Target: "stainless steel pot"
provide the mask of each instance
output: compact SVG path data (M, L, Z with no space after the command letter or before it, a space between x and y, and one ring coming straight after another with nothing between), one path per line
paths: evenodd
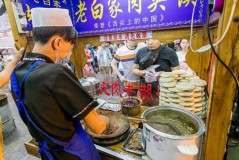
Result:
M79 79L79 80L82 85L93 97L97 97L99 95L100 89L100 80L95 78L96 77L87 77L85 78Z
M205 125L203 121L199 117L188 111L184 109L175 107L165 106L161 106L159 107L155 107L147 109L142 115L142 118L149 119L151 117L163 112L165 114L169 113L173 115L176 114L183 117L183 119L188 120L193 124L196 129L194 133L189 135L183 136L169 134L161 132L155 129L145 122L143 126L143 131L142 140L143 146L146 152L151 159L156 160L160 159L165 160L198 160L200 157L200 151L202 144L202 136L205 131Z

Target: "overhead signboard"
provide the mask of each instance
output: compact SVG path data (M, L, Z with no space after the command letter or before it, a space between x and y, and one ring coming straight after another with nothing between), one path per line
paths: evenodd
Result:
M36 7L53 7L66 8L70 10L70 13L76 29L80 36L91 35L97 35L113 33L136 31L154 30L163 28L182 27L186 26L190 26L191 22L192 14L194 6L195 6L194 20L194 25L203 25L206 21L206 17L208 5L208 0L139 0L30 0L21 0L25 7L24 9L28 16L30 14L29 9Z

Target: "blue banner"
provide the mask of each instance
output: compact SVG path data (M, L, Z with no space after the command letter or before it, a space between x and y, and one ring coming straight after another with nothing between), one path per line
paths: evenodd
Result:
M30 30L32 29L31 24L32 24L31 19L32 21L31 10L33 8L39 7L48 8L63 8L68 9L72 19L73 23L75 22L74 19L73 15L72 4L71 0L19 0L19 4L20 2L22 6L27 19L28 25L28 29Z
M29 22L31 22L30 18L30 14L29 9L36 7L54 7L65 8L69 9L71 17L75 27L79 34L79 36L92 35L98 35L112 33L132 31L137 31L154 30L164 28L168 28L190 26L192 14L195 5L194 21L194 25L203 25L206 21L207 10L208 4L208 0L31 0L33 1L25 0L20 0L23 6L27 16Z
M73 1L73 6L74 14L75 18L76 28L80 35L104 34L114 32L122 32L142 30L152 30L162 28L168 28L186 26L190 26L193 8L195 4L194 25L200 25L206 23L206 16L208 4L208 0L197 0L197 5L195 0L83 0Z

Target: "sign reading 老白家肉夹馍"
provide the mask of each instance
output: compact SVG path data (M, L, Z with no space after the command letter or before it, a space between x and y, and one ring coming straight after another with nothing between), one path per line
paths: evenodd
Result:
M191 23L192 13L195 5L194 22L195 25L200 25L206 23L206 17L208 4L208 0L35 0L31 1L27 0L21 0L24 6L24 10L27 14L28 22L30 22L30 16L29 9L36 7L53 7L66 8L70 10L71 17L79 36L90 35L97 35L109 33L122 32L132 31L153 30L164 28L180 27L185 26L190 26Z

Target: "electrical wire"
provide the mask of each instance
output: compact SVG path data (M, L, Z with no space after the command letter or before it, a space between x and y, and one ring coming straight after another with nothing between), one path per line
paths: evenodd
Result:
M209 22L209 18L208 16L207 25L207 31L209 43L213 52L213 53L216 57L221 63L228 71L232 76L236 83L237 87L237 90L239 88L239 84L238 80L236 76L232 71L221 59L215 50L215 49L212 42L210 34Z
M239 84L238 80L236 76L232 71L222 60L217 53L212 42L210 32L209 20L209 16L208 15L207 26L207 32L208 36L209 44L211 48L213 53L219 61L228 71L232 76L236 83L237 87L236 91L237 90L238 92ZM231 139L227 139L226 148L230 148L239 147L239 143L234 143L233 145L229 145L228 143L230 140ZM238 95L236 99L238 100L239 96L238 98Z
M192 14L191 25L190 40L190 48L193 52L198 53L202 53L207 51L212 48L210 46L210 44L204 46L196 50L195 51L192 47L192 40L193 28L194 14L196 5L195 4L193 10ZM213 46L217 46L224 38L228 31L232 21L236 6L236 5L238 1L239 0L233 0L233 4L231 12L228 23L224 32L220 39L215 43L214 42ZM197 4L197 0L196 1L195 3Z

